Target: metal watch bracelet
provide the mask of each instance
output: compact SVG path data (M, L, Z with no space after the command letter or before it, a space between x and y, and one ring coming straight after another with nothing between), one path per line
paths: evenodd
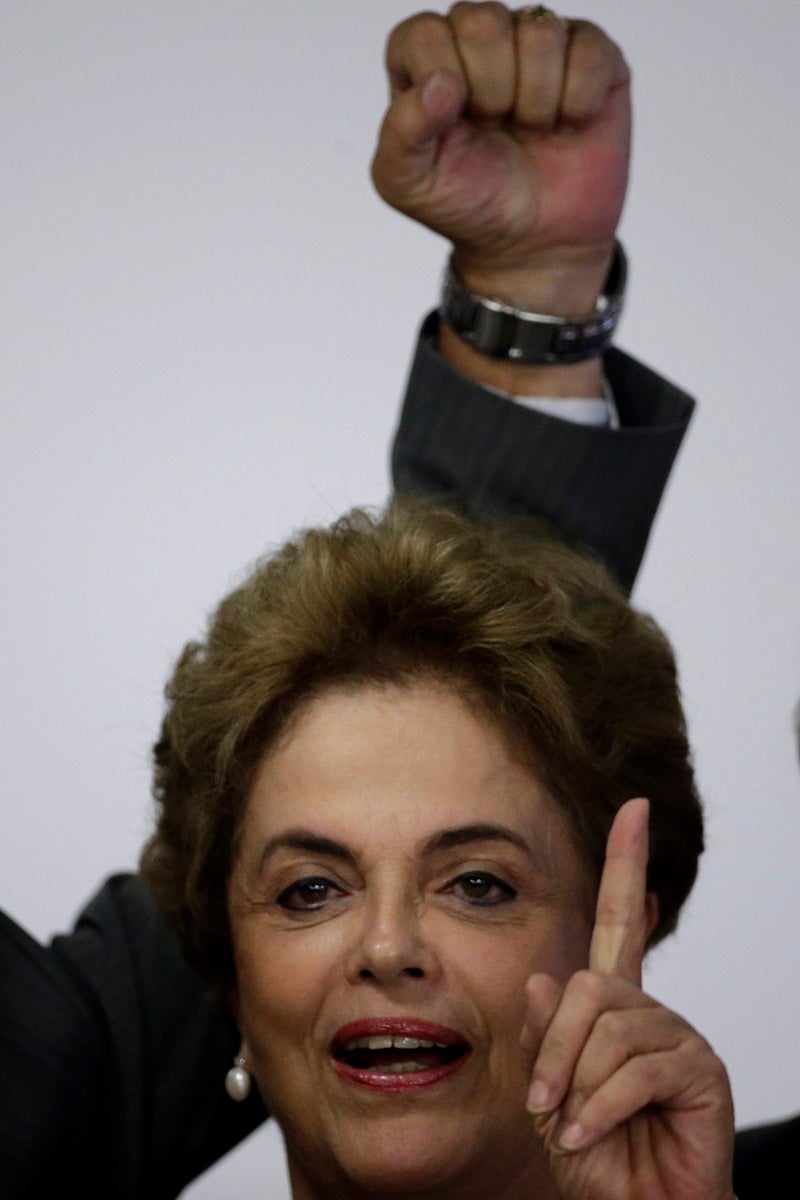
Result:
M530 312L469 291L460 279L449 260L444 275L439 315L460 337L482 353L498 358L533 364L564 364L576 362L602 354L610 344L622 310L627 278L627 258L621 244L617 239L608 276L594 312L583 317L567 318Z

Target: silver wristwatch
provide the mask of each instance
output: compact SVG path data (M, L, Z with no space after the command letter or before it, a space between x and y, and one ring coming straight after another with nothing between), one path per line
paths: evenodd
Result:
M603 353L610 343L622 310L627 276L627 260L621 243L616 241L607 280L594 312L584 317L566 318L529 312L470 292L459 278L449 260L444 276L439 315L459 336L480 352L494 357L535 364L562 364L580 361Z

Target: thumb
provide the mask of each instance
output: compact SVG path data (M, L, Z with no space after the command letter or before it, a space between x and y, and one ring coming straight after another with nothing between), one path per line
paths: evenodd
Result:
M431 185L441 138L457 123L467 99L466 85L453 71L438 68L424 83L411 87L397 95L390 105L381 127L378 143L371 167L372 178L377 191L389 204L402 209L404 201Z

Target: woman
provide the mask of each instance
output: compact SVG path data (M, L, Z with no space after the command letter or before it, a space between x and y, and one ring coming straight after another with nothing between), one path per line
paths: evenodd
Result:
M602 568L528 528L472 523L452 513L404 501L377 518L357 511L327 530L308 531L260 564L218 607L204 642L186 646L167 688L168 708L155 754L158 826L143 855L143 871L192 957L232 1005L243 1039L231 1089L241 1095L251 1072L283 1131L294 1200L405 1195L421 1198L730 1200L733 1115L726 1073L706 1043L684 1021L641 992L643 951L672 931L694 880L702 844L702 824L670 647L653 622L632 610Z

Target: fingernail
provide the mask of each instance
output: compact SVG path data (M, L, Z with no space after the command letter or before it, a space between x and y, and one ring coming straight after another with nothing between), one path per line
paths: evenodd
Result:
M578 1122L568 1124L558 1136L557 1141L560 1148L571 1151L577 1149L583 1142L585 1135L585 1130Z
M527 1110L532 1113L537 1113L547 1109L550 1095L549 1087L541 1080L535 1080L530 1087L527 1099Z

